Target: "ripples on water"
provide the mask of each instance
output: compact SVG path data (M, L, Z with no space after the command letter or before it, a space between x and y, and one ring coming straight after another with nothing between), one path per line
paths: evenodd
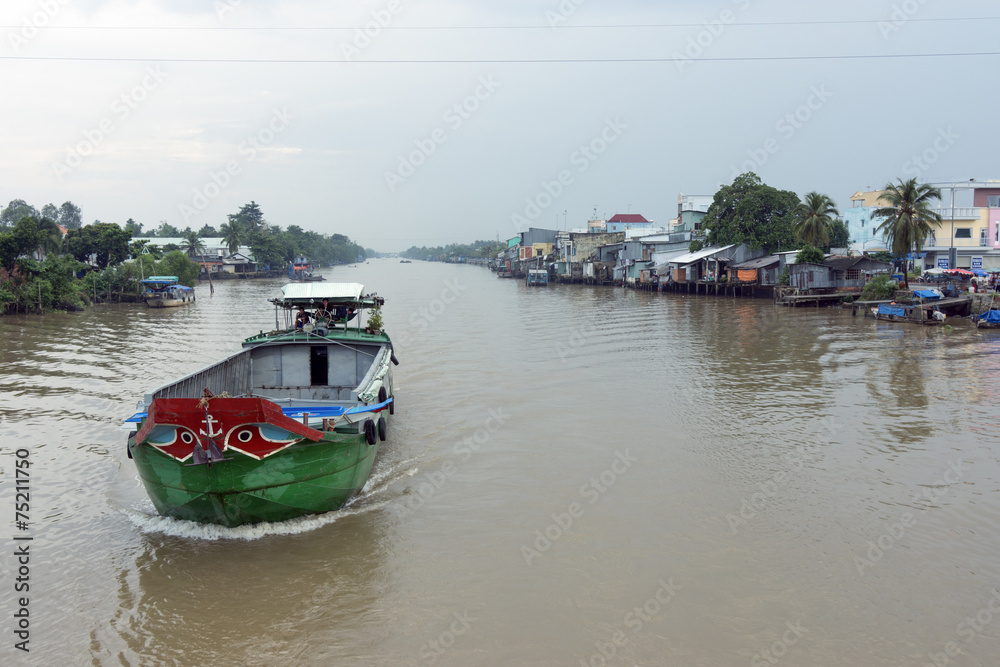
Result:
M387 298L386 327L397 343L399 409L366 490L343 511L274 525L230 529L197 525L156 516L126 455L120 423L146 390L235 352L242 338L275 325L270 299L282 283L243 281L199 286L196 305L171 311L103 304L84 313L0 318L0 416L6 481L10 479L11 442L31 446L34 535L31 664L431 664L579 664L622 629L627 639L614 658L623 664L742 665L780 639L788 621L810 629L788 653L787 664L922 664L956 637L956 625L988 603L991 587L1000 585L1000 478L996 453L1000 336L958 324L953 331L876 323L837 309L781 309L768 302L567 286L532 289L473 267L375 261L332 273L336 280L361 281ZM626 614L655 596L661 577L680 585L677 597L635 631ZM1000 623L963 645L963 664L991 665ZM856 563L908 513L913 521L862 574ZM528 565L523 554L546 531L560 535ZM568 529L552 528L573 502L583 511ZM475 619L461 634L447 635L457 613ZM613 478L591 505L584 488ZM618 453L637 461L611 476ZM13 608L10 589L0 590L0 610ZM440 655L431 650L432 639L454 644ZM952 461L960 476L945 478Z

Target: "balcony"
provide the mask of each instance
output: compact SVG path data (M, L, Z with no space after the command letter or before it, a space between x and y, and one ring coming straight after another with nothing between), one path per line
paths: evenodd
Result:
M956 207L953 209L949 207L930 208L931 211L940 215L943 221L950 221L953 216L956 221L961 220L979 220L983 211L988 210L980 207ZM951 214L954 209L954 216Z

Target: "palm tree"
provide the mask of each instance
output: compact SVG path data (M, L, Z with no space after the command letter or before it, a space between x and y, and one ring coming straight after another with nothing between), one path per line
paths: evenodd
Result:
M885 218L876 229L884 234L891 251L895 256L904 258L904 270L903 287L908 290L908 280L905 259L910 252L919 253L925 239L932 230L932 223L941 223L941 216L930 209L931 201L940 199L942 193L939 189L928 184L917 184L915 177L905 181L899 179L898 184L888 183L885 187L885 192L878 199L888 205L877 209L873 216Z
M234 254L243 243L243 230L242 226L235 216L230 216L230 222L221 224L219 231L223 238L223 242L226 244L230 254Z
M62 248L63 233L57 224L52 220L48 218L43 218L37 222L37 228L39 235L39 245L36 251L36 256L39 261L43 260L46 255L53 252L57 252Z
M828 196L815 192L809 192L798 206L795 213L796 221L793 229L798 239L810 245L821 248L829 245L830 233L831 226L839 214L834 202Z
M210 294L214 294L214 286L212 282L210 269L204 264L204 257L205 245L198 233L194 231L187 231L184 236L184 241L180 247L191 257L195 255L201 255L202 259L201 265L205 270L208 277L210 288Z

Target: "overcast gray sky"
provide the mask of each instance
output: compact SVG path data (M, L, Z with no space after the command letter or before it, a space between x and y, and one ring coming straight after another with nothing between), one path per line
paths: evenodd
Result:
M253 199L272 223L348 235L366 246L388 250L510 236L526 224L547 228L581 227L592 214L639 213L664 225L676 215L677 194L708 194L750 167L770 185L800 193L818 189L845 209L854 191L902 177L933 181L1000 178L996 163L997 55L906 58L843 58L839 56L997 52L1000 11L995 2L926 0L798 2L788 0L648 1L557 0L485 2L395 0L362 2L231 0L6 0L0 8L3 158L0 186L2 205L17 197L37 206L71 200L82 208L85 221L123 222L130 217L150 228L165 220L181 228L218 224Z

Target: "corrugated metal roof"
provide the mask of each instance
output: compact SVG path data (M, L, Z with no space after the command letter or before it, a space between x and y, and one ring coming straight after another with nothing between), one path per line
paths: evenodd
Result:
M311 282L309 283L288 283L282 289L283 298L287 300L312 300L320 303L323 299L336 300L360 300L365 286L359 283L329 283Z
M743 270L760 269L771 265L780 263L780 257L777 255L772 255L767 257L751 260L731 267L732 269Z
M736 246L736 244L731 244L726 246L720 247L705 248L697 252L686 254L671 260L669 263L681 265L693 263L717 253L727 250Z
M653 253L652 256L656 266L656 270L659 272L665 268L667 268L670 262L674 261L675 258L688 253L682 250L680 251Z

